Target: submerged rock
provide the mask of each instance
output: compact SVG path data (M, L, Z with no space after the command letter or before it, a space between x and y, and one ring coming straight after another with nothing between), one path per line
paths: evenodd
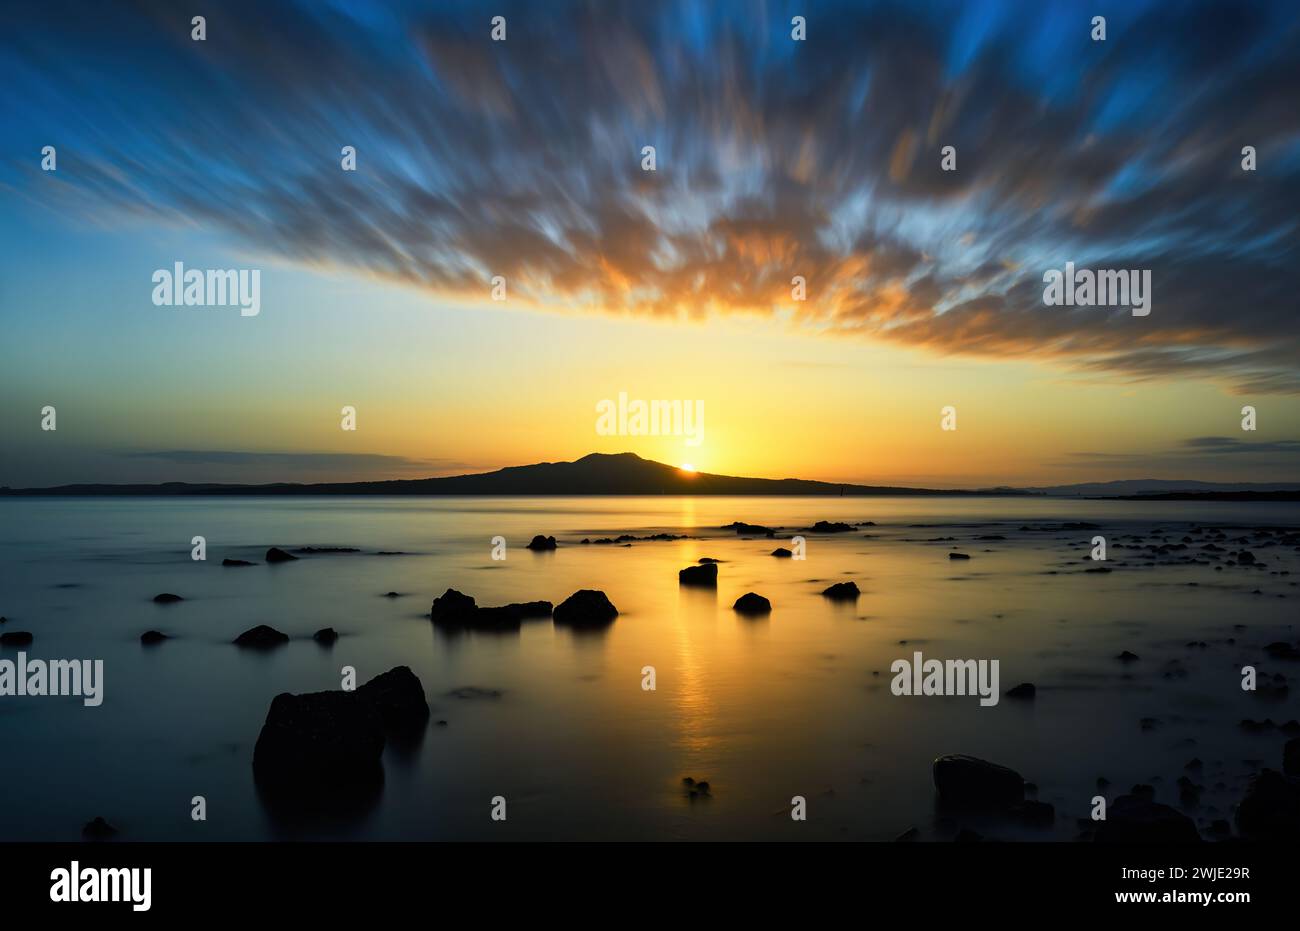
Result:
M860 591L855 582L851 581L834 583L822 592L823 596L833 600L853 600L859 597Z
M752 592L748 592L737 599L732 609L741 614L752 615L766 614L771 612L771 603L767 598Z
M1030 683L1022 683L1009 690L1005 693L1007 697L1015 699L1032 699L1036 697L1036 688L1034 684Z
M1020 774L1008 768L980 759L964 755L947 755L935 759L932 766L933 780L942 802L963 807L999 808L1022 802L1024 797L1024 781Z
M679 571L679 584L685 585L708 586L716 586L718 572L717 563L707 563L687 567Z
M970 555L958 552L949 552L948 557L951 560L967 560L972 559Z
M103 817L98 816L83 826L82 833L83 837L92 840L103 840L114 836L119 833L117 829L106 821Z
M0 634L0 645L5 646L21 646L30 645L33 641L33 636L30 632L24 631L13 631Z
M171 593L160 593L152 599L154 603L161 604L168 604L180 602L184 600L181 596Z
M761 525L755 525L737 521L725 526L720 529L734 529L738 535L758 535L770 537L775 537L775 530Z
M794 555L790 549L782 547L779 547L772 551L770 555L779 558L790 558Z
M430 613L430 618L435 624L443 627L494 630L517 628L524 619L551 616L553 605L547 601L516 603L495 607L477 607L474 598L453 589L449 589L434 601Z
M141 634L140 639L142 644L147 645L154 645L168 639L168 636L156 630L150 630Z
M1126 795L1118 798L1107 808L1105 820L1095 822L1095 841L1101 843L1140 844L1198 843L1201 839L1194 823L1189 817L1168 806L1155 802L1144 795Z
M244 560L225 558L222 562L222 567L248 567L256 565L256 563Z
M850 524L838 522L829 522L824 520L816 521L814 526L808 529L812 532L827 533L839 533L850 532L854 529Z
M602 590L579 590L553 609L553 619L555 624L581 628L589 628L609 625L618 615L618 611Z
M1138 655L1126 650L1119 654L1118 654L1116 658L1121 661L1126 663L1136 661L1140 659Z
M232 643L241 647L264 648L269 648L281 645L289 641L289 636L267 625L259 625L240 634Z
M265 556L265 560L268 564L281 563L291 561L297 561L298 557L291 554L277 547L271 547L267 552Z
M1293 738L1284 745L1283 752L1283 772L1289 776L1300 776L1300 738Z
M1238 832L1248 839L1293 841L1300 838L1300 778L1283 774L1271 769L1264 769L1252 778L1235 815Z
M316 631L313 635L313 639L318 643L325 645L332 645L339 637L338 633L331 627L327 627Z
M530 542L526 545L526 548L535 551L544 551L557 549L557 542L555 536L546 536L538 534L534 536Z

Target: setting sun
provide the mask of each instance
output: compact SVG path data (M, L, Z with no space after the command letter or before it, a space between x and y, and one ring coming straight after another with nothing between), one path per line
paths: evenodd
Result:
M694 465L687 463L683 463L680 467L681 471L691 473L693 473L697 471Z

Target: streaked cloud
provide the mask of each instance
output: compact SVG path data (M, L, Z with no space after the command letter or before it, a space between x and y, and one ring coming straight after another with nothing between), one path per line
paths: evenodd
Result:
M241 247L288 260L379 275L462 301L485 300L491 275L506 275L512 299L549 310L695 318L736 313L784 319L802 330L895 343L939 354L1040 361L1086 375L1142 381L1174 377L1211 379L1241 393L1300 392L1300 229L1300 16L1286 3L1126 5L986 3L497 3L490 12L508 17L508 42L488 42L488 16L478 4L226 3L208 12L208 42L189 41L189 12L163 0L125 4L54 2L19 5L9 13L11 41L0 55L5 194L38 199L82 220L181 224L219 232ZM1069 261L1095 268L1151 268L1153 313L1043 306L1041 273ZM40 178L32 153L53 137L61 142L58 178ZM1090 42L1087 23L1100 11L1109 17L1107 42ZM807 16L809 41L789 42L789 18ZM357 146L359 172L339 171L341 146ZM1239 171L1241 145L1257 147L1259 171ZM956 146L959 171L940 171L939 148ZM656 145L659 171L640 171L640 148ZM792 276L808 279L808 301L791 301Z

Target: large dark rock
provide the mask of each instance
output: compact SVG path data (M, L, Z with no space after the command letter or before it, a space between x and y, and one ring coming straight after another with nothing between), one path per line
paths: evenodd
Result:
M23 646L30 645L33 641L33 636L30 632L22 631L13 631L0 634L0 645L5 646Z
M1144 795L1122 795L1107 808L1105 820L1096 822L1094 841L1101 843L1144 844L1199 843L1200 837L1194 822L1187 816L1172 808L1154 801Z
M789 548L779 547L772 551L770 555L779 558L790 558L794 555Z
M285 634L266 625L259 625L240 634L233 642L237 646L265 649L281 645L289 641L289 637Z
M553 619L555 624L583 628L601 627L610 624L618 615L618 611L603 592L598 590L579 590L554 608Z
M141 634L140 640L143 645L155 645L169 638L158 630L150 630Z
M855 582L851 581L836 583L823 590L822 595L833 600L854 600L859 597L860 591Z
M412 730L423 726L430 713L421 682L408 666L398 666L372 679L357 689L356 694L373 706L387 727L396 730Z
M277 547L271 547L267 552L265 558L266 562L270 564L295 561L299 558L287 552Z
M934 783L942 803L961 807L984 808L1001 808L1021 802L1024 797L1024 781L1020 774L1006 767L966 755L945 755L934 760L932 768Z
M718 572L717 564L712 563L690 566L679 571L679 584L684 585L716 587Z
M1238 832L1247 839L1271 840L1300 840L1300 778L1283 774L1271 769L1264 769L1251 779L1245 795L1237 808L1236 821Z
M748 592L737 599L732 608L737 612L746 615L756 615L767 614L771 612L771 603L767 598L752 592Z
M557 546L557 542L554 536L544 536L539 534L534 536L526 548L536 551L556 550Z
M358 692L330 691L298 695L282 693L273 700L255 746L253 760L255 778L263 785L309 793L328 786L371 783L382 778L381 758L385 743L384 722L375 702L362 698Z
M316 631L313 635L313 639L318 643L325 646L333 645L339 637L338 633L331 627L327 627Z
M948 557L951 560L969 560L971 557L967 554L953 551L955 552L949 552Z
M171 593L160 593L152 599L154 603L161 604L168 604L180 602L184 600L181 596Z
M1022 683L1005 692L1006 696L1013 699L1017 699L1026 700L1035 698L1036 694L1036 686L1032 683Z

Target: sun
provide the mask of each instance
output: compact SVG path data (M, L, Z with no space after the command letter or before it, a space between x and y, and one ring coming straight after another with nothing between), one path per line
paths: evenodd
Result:
M697 471L695 466L689 463L683 463L680 467L681 471L689 473L694 473Z

